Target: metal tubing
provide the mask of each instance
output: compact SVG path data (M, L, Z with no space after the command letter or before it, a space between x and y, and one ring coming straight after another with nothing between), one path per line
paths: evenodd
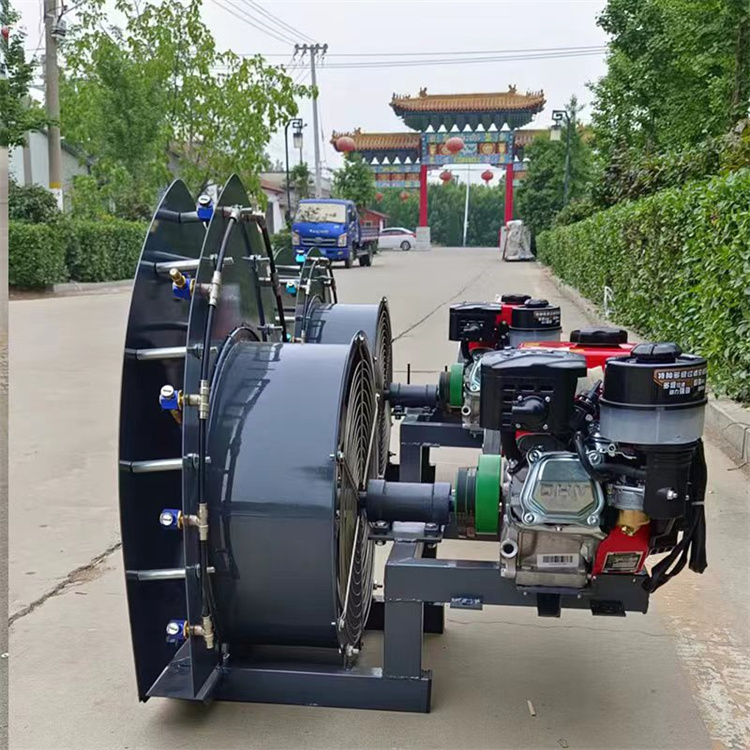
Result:
M170 347L130 350L126 349L125 353L133 356L140 361L149 361L175 359L184 359L187 354L187 347Z
M180 212L161 208L156 211L155 218L158 220L168 221L181 224L192 223L202 223L202 219L198 217L197 211Z
M197 269L200 263L200 259L187 259L171 262L159 262L154 264L154 269L156 273L165 275L169 274L172 269L176 269L180 271L189 271Z
M434 483L406 482L388 482L384 480L376 479L368 482L365 498L368 520L373 521L389 521L431 523L442 525L448 524L451 507L451 484L444 482Z
M141 570L126 570L126 576L127 580L146 581L184 580L186 576L185 568L165 568L163 569Z
M431 408L436 406L438 402L438 389L437 385L425 385L392 383L387 394L387 398L392 406L399 406L405 408Z
M183 467L183 458L172 458L170 459L162 459L138 461L129 462L125 461L120 461L120 466L129 470L130 472L138 474L143 473L151 473L171 471L180 471Z

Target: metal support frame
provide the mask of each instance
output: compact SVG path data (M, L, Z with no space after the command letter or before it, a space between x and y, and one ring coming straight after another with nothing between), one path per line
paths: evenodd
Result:
M373 602L369 629L383 629L383 659L381 668L345 668L334 662L330 650L327 657L300 649L288 649L282 658L252 652L227 656L208 679L205 688L194 700L220 700L424 712L430 712L432 674L422 666L423 632L443 632L443 603L449 603L452 608L480 609L485 605L536 606L541 615L557 616L562 608L589 609L596 615L624 615L626 611L647 612L649 595L643 588L644 575L603 575L595 578L586 590L560 589L554 591L523 587L501 577L499 562L440 559L434 556L434 548L420 541L395 541L386 564L384 597ZM189 698L190 651L185 644L149 691L149 697Z
M454 447L482 449L483 433L469 431L463 427L460 417L456 419L439 409L427 410L407 409L400 427L400 464L399 481L408 482L434 482L434 467L430 465L430 448L435 447Z

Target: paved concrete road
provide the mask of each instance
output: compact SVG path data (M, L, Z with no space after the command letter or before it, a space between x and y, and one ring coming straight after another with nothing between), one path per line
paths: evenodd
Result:
M204 707L153 700L143 706L136 703L120 555L117 550L116 443L121 347L129 294L118 292L107 295L19 301L11 304L11 734L11 747L38 750L224 748L607 748L750 748L748 697L749 569L748 478L710 445L711 502L708 512L710 570L702 577L686 572L660 592L650 615L598 620L582 612L565 612L559 621L539 620L531 611L491 608L479 613L449 612L446 634L426 640L425 664L434 670L433 714L415 715L279 706L220 704ZM492 250L443 249L425 253L389 253L378 256L373 267L338 271L341 301L374 301L388 295L394 323L396 369L401 375L411 362L415 381L432 382L456 350L447 339L447 304L465 299L492 299L497 292L522 291L562 302L544 271L534 264L503 264ZM495 553L491 546L452 541L441 546L440 556L486 557ZM440 477L451 479L456 465L473 462L471 452L440 450ZM581 311L563 302L566 331L586 323ZM378 659L379 637L372 634L366 641L365 660Z

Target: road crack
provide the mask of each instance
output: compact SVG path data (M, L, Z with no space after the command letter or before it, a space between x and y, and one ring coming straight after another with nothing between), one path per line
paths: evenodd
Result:
M68 588L81 582L86 579L86 575L97 568L101 563L121 547L121 542L117 541L87 563L78 567L72 571L62 580L58 584L38 598L11 615L8 621L9 626L15 622L31 613L37 609L50 599L62 593Z
M465 291L477 281L484 277L488 268L493 264L487 263L478 274L474 276L462 287L451 296L439 303L438 305L417 321L392 338L392 343L394 343L424 323L447 304L460 296Z

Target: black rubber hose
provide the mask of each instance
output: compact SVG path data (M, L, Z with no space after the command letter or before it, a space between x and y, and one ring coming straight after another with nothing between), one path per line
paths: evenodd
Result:
M611 479L611 474L600 471L592 465L584 444L584 435L580 432L575 432L573 439L575 449L582 466L591 479L597 482L605 482Z
M510 474L515 474L525 466L527 462L524 456L519 449L516 439L515 431L511 430L501 430L501 446L503 455L511 462Z
M213 620L217 643L219 639L219 629L213 590L208 571L209 564L208 541L199 541L202 596L202 616L207 617L213 614ZM200 419L198 427L198 474L199 504L205 504L207 491L206 453L207 447L207 420ZM201 381L207 381L209 377L210 359L210 349L215 309L215 305L209 305L205 326L201 364ZM227 249L232 233L237 225L238 217L232 213L228 218L228 223L224 233L214 269L222 270Z

